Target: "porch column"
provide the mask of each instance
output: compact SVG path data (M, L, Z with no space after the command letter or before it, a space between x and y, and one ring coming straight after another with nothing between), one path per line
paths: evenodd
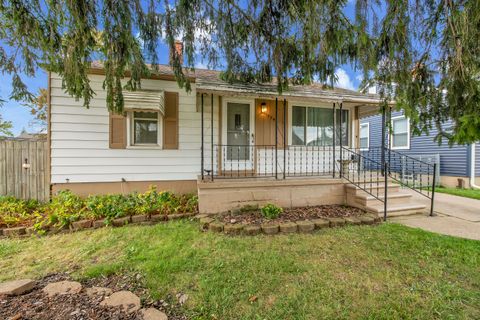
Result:
M336 103L333 103L333 144L333 157L332 162L333 160L332 169L332 173L334 179L335 177L335 170L336 152Z
M386 155L385 157L386 151L386 106L383 106L382 111L382 133L381 162L382 167L381 169L381 173L383 177L385 174L384 167L385 169L385 165Z
M344 103L340 102L340 109L339 107L340 113L340 122L339 131L340 149L340 170L339 168L340 174L340 178L342 178L344 173L343 170L343 134L342 130L343 116L343 104Z
M202 182L204 179L204 100L203 93L201 93L201 174Z
M275 101L275 178L278 179L278 98L276 98Z
M283 158L284 156L283 163L283 179L287 178L286 177L286 159L287 141L287 123L286 125L287 117L287 111L286 100L285 97L283 102L284 114L283 122L284 126L284 142Z
M214 134L214 96L212 92L211 97L211 181L215 180L214 179Z

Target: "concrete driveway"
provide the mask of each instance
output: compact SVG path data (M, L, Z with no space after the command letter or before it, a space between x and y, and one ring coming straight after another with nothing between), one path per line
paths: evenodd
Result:
M433 217L428 216L427 212L423 214L398 217L392 217L389 221L397 222L412 227L420 228L425 230L442 234L477 240L480 240L480 200L473 199L446 194L440 193L435 193L435 200L434 211L436 215ZM423 202L427 207L427 211L430 209L430 200L412 191L415 202Z

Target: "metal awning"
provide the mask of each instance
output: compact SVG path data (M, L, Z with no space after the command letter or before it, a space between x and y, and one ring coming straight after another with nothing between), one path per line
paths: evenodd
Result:
M159 112L163 115L165 114L164 97L164 91L148 90L125 91L127 90L123 91L124 101L124 106L125 110L152 111Z

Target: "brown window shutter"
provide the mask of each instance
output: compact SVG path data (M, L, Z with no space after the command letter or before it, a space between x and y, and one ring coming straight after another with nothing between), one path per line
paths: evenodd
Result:
M178 149L178 122L179 100L179 94L176 92L165 92L164 100L165 106L165 114L163 124L163 149Z
M110 113L109 120L109 147L112 149L125 149L127 144L127 132L126 115Z

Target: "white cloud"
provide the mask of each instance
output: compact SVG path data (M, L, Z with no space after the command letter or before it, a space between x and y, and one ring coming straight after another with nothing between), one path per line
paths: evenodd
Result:
M344 69L340 68L338 68L336 72L336 76L337 80L335 85L341 88L352 90L356 90L356 88L352 80L348 74Z
M357 74L359 75L355 75L357 76L355 77L357 81L362 82L363 80L363 75L361 74Z

